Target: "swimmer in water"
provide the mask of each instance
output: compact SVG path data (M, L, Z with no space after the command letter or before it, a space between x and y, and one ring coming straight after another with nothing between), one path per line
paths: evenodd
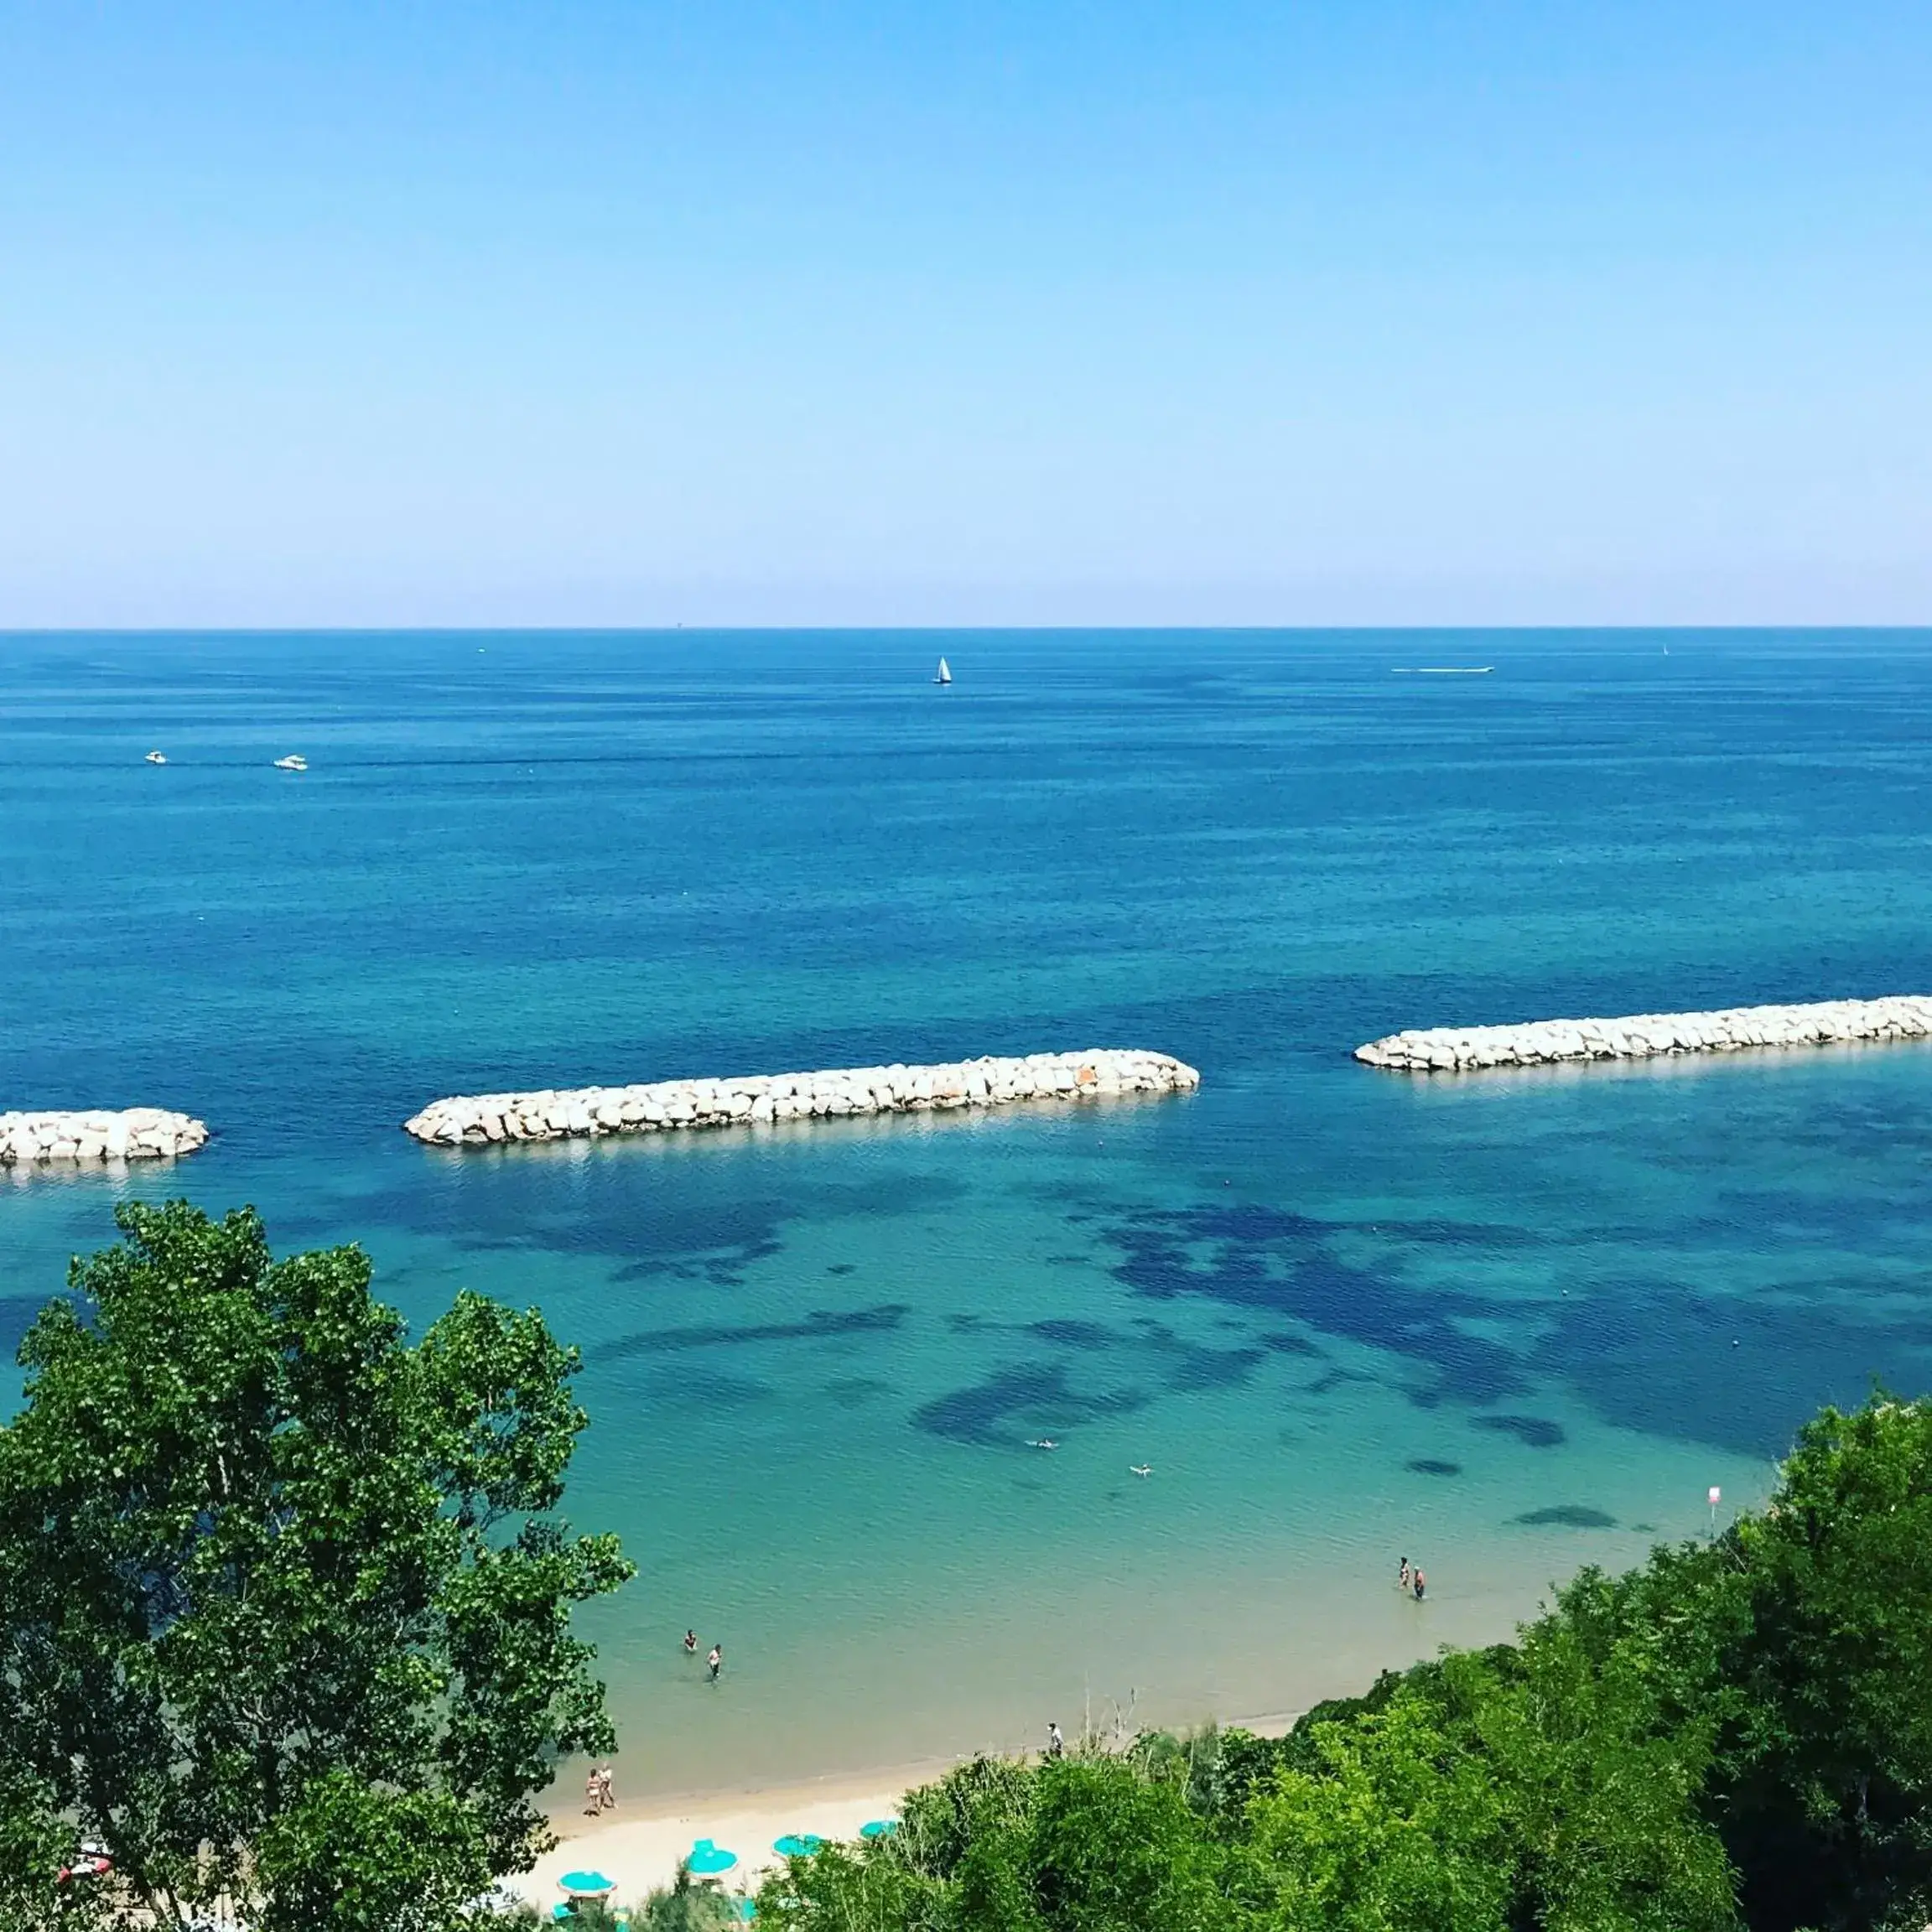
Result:
M1051 1439L1036 1439L1030 1441L1028 1446L1032 1446L1038 1450L1051 1451L1057 1449L1058 1446L1057 1441Z
M714 1683L719 1680L723 1661L723 1654L721 1644L714 1644L709 1654L707 1660L710 1679Z
M1426 1587L1426 1577L1421 1567L1417 1565L1413 1576L1413 1589L1415 1600L1420 1602L1424 1597Z
M693 1629L688 1628L683 1641L683 1651L688 1655L696 1655L699 1641L696 1633Z
M1400 1561L1398 1577L1398 1588L1405 1590L1409 1587L1410 1578L1410 1568L1408 1558L1405 1555Z
M1150 1476L1151 1472L1151 1465L1130 1465L1130 1472L1138 1477L1144 1478Z

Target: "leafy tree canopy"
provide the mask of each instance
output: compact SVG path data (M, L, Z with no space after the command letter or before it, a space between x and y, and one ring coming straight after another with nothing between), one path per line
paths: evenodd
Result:
M178 1202L119 1209L122 1244L74 1265L70 1299L49 1302L21 1346L26 1405L0 1436L0 1893L33 1924L46 1844L75 1829L106 1842L122 1881L166 1923L222 1893L248 1902L266 1932L435 1932L496 1874L528 1868L548 1837L532 1802L560 1753L614 1745L591 1649L570 1634L571 1607L617 1588L633 1572L611 1536L572 1537L552 1515L584 1415L569 1389L579 1363L540 1319L467 1293L412 1347L397 1313L372 1299L369 1260L353 1246L274 1259L252 1210L217 1221Z

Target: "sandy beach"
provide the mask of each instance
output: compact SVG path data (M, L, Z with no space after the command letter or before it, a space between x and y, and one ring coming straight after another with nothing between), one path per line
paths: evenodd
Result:
M754 1890L763 1873L782 1862L772 1843L788 1833L851 1840L869 1820L896 1816L903 1791L944 1773L943 1761L852 1778L818 1780L774 1789L646 1799L636 1811L626 1810L620 1785L617 1808L597 1816L561 1815L552 1820L561 1842L528 1874L506 1883L546 1908L563 1897L557 1882L564 1872L590 1866L615 1881L617 1901L630 1901L670 1883L696 1840L706 1838L738 1855L739 1864L723 1877L728 1888Z
M963 1758L935 1758L878 1770L753 1789L714 1791L670 1798L647 1796L635 1810L625 1807L620 1781L617 1807L595 1817L559 1808L551 1817L560 1842L530 1873L505 1881L507 1888L548 1908L563 1897L558 1882L564 1873L590 1867L615 1882L615 1899L624 1903L672 1883L680 1861L689 1855L696 1841L707 1838L738 1855L738 1864L722 1877L727 1890L755 1892L763 1874L783 1862L773 1845L782 1836L811 1834L827 1840L855 1840L867 1821L896 1817L904 1793L941 1777ZM1291 1727L1297 1712L1230 1720L1230 1725L1266 1736L1280 1736ZM567 1782L582 1783L579 1768L559 1781L559 1794Z

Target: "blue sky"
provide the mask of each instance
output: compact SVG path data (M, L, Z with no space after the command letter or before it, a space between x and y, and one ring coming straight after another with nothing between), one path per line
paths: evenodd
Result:
M0 3L0 624L1932 622L1932 8L1917 4L430 4Z

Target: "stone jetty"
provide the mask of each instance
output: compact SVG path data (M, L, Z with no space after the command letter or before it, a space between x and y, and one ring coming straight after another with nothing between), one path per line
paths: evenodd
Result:
M1168 1055L1124 1050L1094 1050L924 1066L895 1065L795 1073L450 1098L433 1102L404 1124L406 1131L425 1144L458 1145L765 1124L805 1119L993 1107L1033 1100L1084 1100L1128 1094L1189 1092L1199 1085L1199 1072Z
M1411 1072L1462 1072L1572 1062L1932 1038L1932 996L1900 995L1872 1000L1736 1008L1709 1011L1588 1020L1558 1020L1520 1025L1407 1031L1360 1046L1353 1057L1368 1065Z
M207 1142L210 1130L205 1123L183 1114L151 1109L135 1109L115 1111L0 1112L0 1166L51 1165L171 1158L193 1152Z

